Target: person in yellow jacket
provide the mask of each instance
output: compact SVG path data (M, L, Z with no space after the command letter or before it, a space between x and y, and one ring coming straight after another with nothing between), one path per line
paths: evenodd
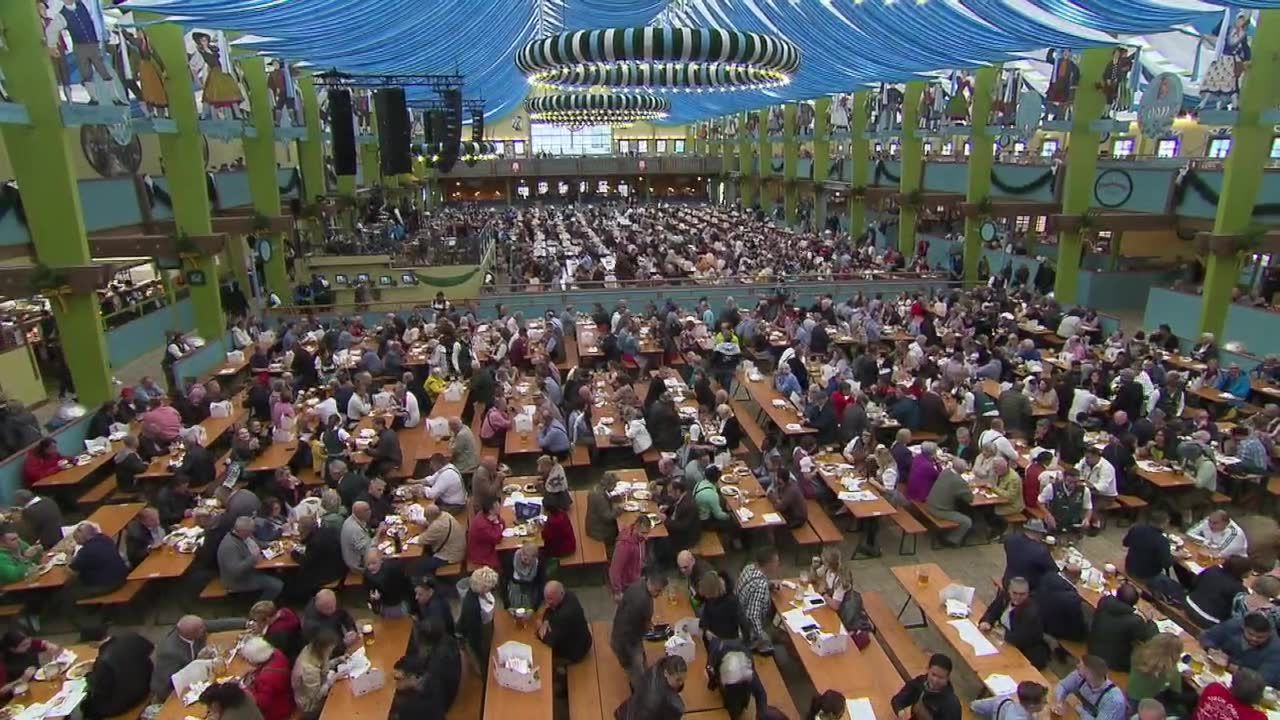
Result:
M444 377L442 368L433 367L429 376L424 382L423 386L428 395L430 400L433 401L444 391L448 384Z

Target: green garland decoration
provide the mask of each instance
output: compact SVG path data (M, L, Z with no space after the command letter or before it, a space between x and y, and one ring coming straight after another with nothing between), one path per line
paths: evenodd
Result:
M298 169L294 167L293 171L285 185L279 187L278 190L281 195L286 195L300 188L301 181L301 177Z
M461 285L468 281L481 271L481 268L478 266L473 269L454 276L438 277L430 277L422 275L416 272L413 273L420 284L438 287L453 287Z
M887 167L883 160L878 160L876 165L872 184L877 185L881 185L880 180L882 176L891 183L898 183L902 180L900 176L895 176Z
M990 175L992 185L1004 193L1011 195L1025 195L1033 193L1053 183L1054 175L1053 170L1046 170L1043 174L1023 185L1010 185L1002 180L993 168Z
M21 195L15 182L7 182L0 186L0 220L4 219L11 212L15 212L15 218L20 226L27 227L27 220Z
M1189 169L1180 183L1175 184L1173 196L1173 206L1175 211L1181 207L1185 200L1187 190L1192 189L1206 204L1217 205L1220 201L1220 194L1193 169ZM1280 202L1255 205L1251 214L1253 217L1280 215Z
M266 231L271 229L272 223L271 219L263 213L255 211L253 215L252 224L252 229L257 232Z
M68 282L67 276L59 270L55 269L44 263L37 263L32 270L30 278L30 286L32 291L41 294L52 294L66 286Z

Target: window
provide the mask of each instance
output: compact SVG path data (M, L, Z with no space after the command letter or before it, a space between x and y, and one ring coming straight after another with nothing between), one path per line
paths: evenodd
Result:
M1179 145L1179 140L1175 138L1161 139L1157 144L1157 158L1173 158L1178 155Z
M494 142L495 154L500 156L504 155L504 141L499 140Z
M1231 146L1232 139L1229 137L1217 137L1210 139L1207 154L1207 158L1220 159L1224 159L1228 156Z
M1059 141L1055 139L1047 139L1042 142L1040 153L1040 157L1053 157L1059 149Z
M877 142L874 146L874 152L878 153L882 151L883 150L883 146L881 143Z
M1025 153L1027 148L1026 143L1022 141L1015 141L1013 148L1013 153L1016 155L1020 155Z
M1015 232L1020 232L1025 233L1030 227L1030 216L1016 216L1014 224L1014 228Z
M598 155L609 154L612 149L612 130L607 126L588 126L576 130L558 126L537 124L530 126L533 152L548 153L552 155Z
M513 154L517 156L524 156L526 151L526 144L524 140L514 140L513 143L514 145Z
M893 140L890 145L889 150L890 155L895 157L899 154L900 148L900 144L897 140Z
M1046 232L1047 226L1047 216L1038 216L1036 220L1035 228L1035 232L1042 234Z
M655 152L661 154L667 152L668 141L664 139L660 139L655 141L656 148Z
M1132 157L1134 153L1135 143L1134 139L1130 138L1122 138L1114 141L1112 147L1112 156L1116 158L1121 158Z
M922 145L923 155L927 157L932 154L933 148L932 143L926 143Z
M954 153L954 143L949 141L944 143L941 150L941 154L944 156L952 156Z
M972 146L970 141L965 141L963 148L963 154L965 158L970 157L971 153Z
M619 140L618 143L618 150L619 154L624 155L628 154L630 151L630 141L626 140Z
M1280 136L1276 136L1278 137L1273 138L1273 142L1271 147L1270 156L1271 159L1280 159Z
M682 154L685 152L686 142L684 139L676 139L674 142L674 152L678 154Z
M642 139L637 142L637 152L641 154L646 154L649 150L649 141L646 139Z

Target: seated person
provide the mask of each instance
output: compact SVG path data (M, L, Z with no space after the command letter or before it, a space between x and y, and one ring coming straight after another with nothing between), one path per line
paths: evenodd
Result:
M1264 720L1268 715L1259 709L1263 700L1267 684L1260 674L1247 668L1241 668L1232 672L1230 689L1219 682L1212 683L1205 687L1200 696L1199 702L1195 710L1191 715L1191 720Z
M1235 555L1243 556L1247 555L1248 549L1247 539L1243 530L1230 516L1226 510L1215 510L1186 532L1188 537L1204 546L1207 551L1216 557L1223 558Z
M1275 628L1263 613L1252 612L1241 618L1234 618L1213 627L1201 636L1200 641L1212 660L1234 673L1243 667L1260 673L1268 686L1280 686L1280 640L1277 636Z
M980 620L979 627L984 633L1002 627L1005 640L1016 647L1035 668L1042 668L1049 662L1050 650L1044 638L1044 626L1039 609L1031 593L1030 585L1024 577L1013 577L1008 580L1005 588L998 593Z
M1068 466L1063 469L1058 479L1044 486L1038 498L1040 506L1047 511L1044 521L1048 529L1052 531L1067 532L1090 526L1093 515L1093 504L1091 494L1080 478L1079 472L1076 468Z
M1075 696L1079 702L1079 717L1083 720L1123 720L1128 717L1126 697L1124 691L1109 680L1106 661L1094 655L1087 655L1079 661L1076 669L1062 679L1054 689L1052 711L1055 716L1064 717L1067 696Z

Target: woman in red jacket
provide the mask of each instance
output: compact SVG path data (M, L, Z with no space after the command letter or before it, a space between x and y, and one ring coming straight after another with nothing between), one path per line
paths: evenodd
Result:
M646 540L653 524L647 515L640 514L630 526L622 529L618 537L608 571L608 579L610 590L617 600L627 588L641 577L647 551Z
M543 505L546 521L540 532L543 542L542 555L546 559L553 562L548 562L548 574L554 573L560 559L571 557L576 551L576 541L571 519L566 511L567 503L565 499L568 493L552 493L545 496Z
M501 567L497 547L502 540L504 525L499 513L499 500L495 498L484 498L480 511L471 519L467 532L466 559L468 569L474 570L480 567L488 567L500 573Z
M59 464L65 459L58 451L54 438L45 437L27 454L23 467L23 474L25 485L30 488L34 483L59 471Z
M289 659L282 651L275 648L265 639L255 637L246 641L240 653L254 668L245 677L246 690L252 696L262 715L264 720L288 720L295 710L295 704L291 681L291 671Z

